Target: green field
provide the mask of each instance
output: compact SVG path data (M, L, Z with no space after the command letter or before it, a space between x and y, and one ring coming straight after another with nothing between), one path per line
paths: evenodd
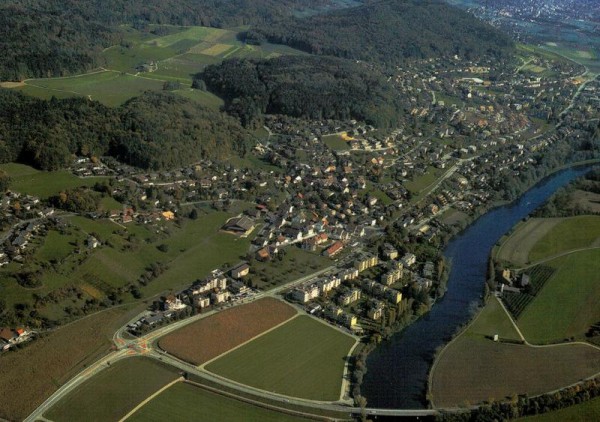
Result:
M115 421L121 418L150 395L178 377L177 371L156 361L145 358L130 358L117 362L86 381L76 389L71 392L56 404L44 416L56 422L65 421L73 422L80 421Z
M558 271L549 279L533 301L527 306L519 318L518 325L528 340L535 343L543 343L557 341L572 337L580 338L592 324L600 320L600 308L597 303L600 296L600 250L589 250L568 255L546 263Z
M501 340L521 340L516 330L496 297L491 297L488 303L481 312L474 323L471 326L465 335L480 338L492 338L496 333Z
M600 420L600 398L596 398L587 402L544 414L522 418L518 421L527 422L569 422L592 421L596 421Z
M306 419L280 413L222 396L187 383L177 383L157 396L126 420L131 422L154 421L158 422L167 421L200 421L223 422L280 422L294 422L306 421Z
M404 183L404 187L414 194L419 194L418 197L422 197L426 194L425 190L435 183L446 171L446 170L433 167L429 167L424 174L416 177L412 180Z
M566 219L557 224L536 243L531 250L529 256L529 261L533 262L544 258L553 256L563 252L575 249L588 247L596 245L596 240L600 238L600 216L580 216Z
M8 173L11 178L10 189L19 193L37 196L44 199L57 194L63 190L81 186L91 186L100 181L106 180L106 178L99 177L79 178L69 172L64 170L60 171L46 172L40 171L26 165L14 163L1 164L0 168Z
M285 395L323 401L334 401L340 398L341 382L346 356L355 342L353 338L307 316L301 316L237 349L209 364L206 369L217 374L257 388Z

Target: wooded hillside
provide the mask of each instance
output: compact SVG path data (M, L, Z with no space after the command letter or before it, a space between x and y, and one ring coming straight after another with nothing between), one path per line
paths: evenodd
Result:
M408 58L422 58L452 56L456 54L467 59L490 55L496 57L504 56L512 50L513 42L509 37L471 15L440 0L385 0L370 3L366 5L303 18L290 17L268 25L259 25L245 34L249 43L260 43L266 40L273 43L285 44L314 54L334 56L388 64L398 64Z
M106 107L98 103L79 98L46 101L24 96L7 90L0 90L0 162L20 161L45 170L55 170L67 166L71 161L73 154L89 156L111 155L125 163L148 169L172 168L196 162L203 158L221 159L243 151L243 141L250 136L236 120L220 112L200 107L195 103L174 95L159 93L147 93L126 103L121 107L114 109Z
M385 76L374 66L341 59L311 56L285 56L274 59L266 60L228 60L220 64L207 67L204 72L197 76L196 85L200 79L205 82L209 90L224 98L226 111L239 118L244 125L250 125L262 114L282 114L290 116L314 119L347 119L352 118L365 121L380 127L388 127L398 123L403 105L402 101Z

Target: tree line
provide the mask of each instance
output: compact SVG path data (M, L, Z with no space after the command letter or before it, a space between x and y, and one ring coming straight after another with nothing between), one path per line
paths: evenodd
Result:
M42 100L28 97L12 91L0 90L0 163L19 161L43 170L56 170L68 166L72 161L73 155L86 156L98 156L109 155L124 163L142 168L155 170L180 167L204 159L221 159L236 154L243 154L246 139L251 136L236 120L221 112L202 107L191 101L172 94L148 92L127 102L118 108L110 108L96 102L80 98Z

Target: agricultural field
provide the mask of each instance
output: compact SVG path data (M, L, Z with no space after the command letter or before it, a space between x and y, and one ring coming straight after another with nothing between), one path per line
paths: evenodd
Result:
M516 266L522 266L528 263L531 250L538 242L558 224L564 220L560 218L530 218L525 222L519 223L513 230L512 234L502 240L502 242L496 254L496 259L502 262L510 263Z
M21 84L7 85L7 88L18 90L25 94L47 99L52 97L63 98L79 96L99 101L108 106L117 106L147 90L160 91L166 81L181 83L181 88L172 92L191 99L202 105L216 109L222 105L222 100L210 93L197 90L191 88L193 76L203 70L207 65L216 64L227 58L268 58L288 54L306 54L291 47L268 44L257 46L247 45L237 39L237 31L197 26L150 25L150 29L158 29L169 34L160 36L126 27L122 28L123 42L102 51L104 63L99 70L89 73L70 77L30 79ZM141 65L149 65L148 71L140 72Z
M518 420L522 422L569 422L592 421L596 421L600 420L600 398L597 398L581 404L571 406L563 409L534 416L526 417Z
M343 372L347 355L355 343L355 339L328 326L322 322L307 316L299 316L289 322L212 362L206 366L207 370L246 385L284 395L322 401L334 401L339 399Z
M149 396L179 377L177 370L154 360L138 357L120 360L86 381L55 404L44 416L55 422L75 422L79 421L86 422L91 420L104 421L117 421Z
M246 403L213 393L188 383L177 383L170 387L152 400L128 418L128 422L154 421L159 422L173 420L180 421L192 419L202 421L223 422L301 422L307 419L284 414Z
M600 228L600 216L579 216L565 219L556 225L535 243L529 254L529 261L533 262L575 249L596 246L600 246Z
M142 309L138 308L122 307L101 312L57 329L34 341L16 353L8 353L0 355L0 403L0 417L9 420L22 420L63 384L87 365L109 352L114 331L125 323Z
M23 164L10 163L6 164L0 164L0 169L7 172L11 179L10 189L23 194L37 196L44 199L57 194L63 190L81 186L91 186L100 181L107 180L103 177L98 177L80 178L65 170L49 172L40 171Z
M546 283L536 297L525 309L518 319L518 325L528 340L535 343L544 343L558 341L573 337L581 338L591 325L600 320L600 307L598 307L598 298L600 298L600 250L589 250L568 255L549 262L545 264L554 268L557 272Z
M600 351L590 346L578 344L569 344L537 348L511 342L495 342L487 337L498 333L502 339L517 340L519 335L508 324L508 316L497 308L491 310L486 307L480 317L461 335L448 345L438 358L431 377L430 390L434 404L437 408L469 406L491 399L499 400L514 394L539 394L557 389L571 384L596 373L600 370ZM490 300L488 306L497 306Z
M183 360L198 365L203 364L234 348L272 328L296 315L296 310L283 302L272 298L265 298L246 305L237 306L220 312L214 315L186 326L160 339L159 346L164 350Z

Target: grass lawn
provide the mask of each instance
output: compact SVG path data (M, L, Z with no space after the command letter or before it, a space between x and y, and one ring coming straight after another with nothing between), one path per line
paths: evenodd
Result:
M60 328L31 343L16 353L8 353L0 355L0 403L0 418L11 420L22 420L71 377L109 351L113 333L120 326L124 324L141 310L123 307L102 312Z
M13 163L0 165L0 168L8 173L12 180L10 187L11 190L25 194L37 196L44 199L57 194L63 190L81 186L93 186L96 182L106 180L106 178L97 177L83 178L79 178L67 171L58 171L48 172L40 171L26 165Z
M528 341L536 343L543 343L562 340L571 337L581 337L590 326L600 320L600 308L597 303L600 298L600 250L591 250L576 253L548 262L547 265L557 269L556 273L549 279L533 301L525 309L518 320L518 324Z
M158 344L161 348L183 360L198 365L202 364L257 336L283 322L297 315L296 309L281 301L271 298L263 298L263 299L244 305L234 307L220 312L207 318L201 319L161 338Z
M253 286L262 289L270 289L294 280L330 266L334 263L331 259L314 252L305 251L295 246L289 246L284 249L285 253L285 257L280 262L277 258L269 262L262 262L256 261L252 263L251 275L247 277Z
M331 135L327 135L322 137L323 142L330 148L336 151L350 150L350 146L340 135L335 134Z
M207 365L207 370L247 385L285 395L323 401L339 400L343 370L347 354L356 341L352 338L308 316L301 316L237 349Z
M307 421L305 419L277 412L249 404L213 393L188 383L177 383L160 394L126 420L131 422L154 421L158 422L167 421L200 421L223 422L284 422Z
M145 399L179 376L177 370L169 367L155 360L144 358L134 357L119 361L86 381L53 406L44 416L56 422L65 421L71 422L82 421L117 421Z
M524 345L496 342L485 337L496 333L505 338L518 338L515 332L509 324L508 317L501 313L496 299L490 301L477 320L461 335L448 345L437 359L432 375L430 388L435 406L439 408L473 405L491 399L499 400L514 394L540 394L566 386L597 373L600 369L600 351L589 346L574 344L537 348Z
M596 421L600 420L600 398L596 398L587 402L577 405L551 412L534 416L527 417L519 419L519 421L526 422L568 422L591 421Z
M532 262L570 250L579 248L583 248L594 245L596 240L600 237L600 216L579 216L566 219L558 224L540 239L531 250L528 260Z
M44 239L43 244L35 253L35 258L42 261L60 260L67 257L69 255L77 248L76 242L85 240L85 237L78 233L74 233L71 235L61 235L58 231L51 230Z

